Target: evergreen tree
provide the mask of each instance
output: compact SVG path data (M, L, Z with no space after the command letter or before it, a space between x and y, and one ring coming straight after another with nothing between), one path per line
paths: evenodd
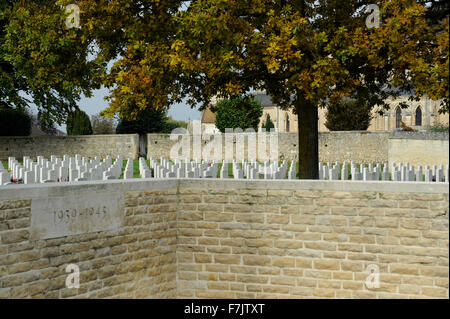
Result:
M265 122L262 124L262 128L269 132L271 129L275 127L273 122L272 122L271 118L269 114L267 114Z
M167 113L167 109L163 108L159 109L146 108L145 110L141 112L135 119L120 119L116 129L116 134L136 134L159 133L170 133L170 128L172 127L168 122Z
M371 106L363 101L345 99L332 103L328 103L327 106L326 119L325 126L331 131L342 131L363 130L367 130L370 124L371 118L372 120Z
M87 114L84 112L80 110L76 110L71 112L70 112L67 118L67 134L70 135L91 135L93 132L90 120Z
M263 112L261 103L250 96L237 96L232 98L219 100L216 106L217 110L215 124L218 129L224 134L226 128L240 128L244 130L248 128L253 128L256 132Z
M31 131L31 117L24 111L16 109L5 107L0 106L0 136L29 136Z

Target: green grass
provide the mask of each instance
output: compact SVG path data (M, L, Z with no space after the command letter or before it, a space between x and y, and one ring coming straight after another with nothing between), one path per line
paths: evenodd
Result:
M140 178L139 167L139 162L138 160L134 160L133 163L133 178ZM127 160L124 160L123 163L122 172L120 177L122 180L124 172L127 162ZM147 165L150 166L150 161L148 160L146 160Z
M1 161L3 165L4 168L9 171L8 162L9 161ZM23 162L23 161L19 161L19 162L22 166Z
M233 176L234 177L232 173L233 172L232 167L232 163L228 163L228 175L229 177ZM220 178L220 172L222 168L223 164L221 163L218 164L218 169L217 178Z

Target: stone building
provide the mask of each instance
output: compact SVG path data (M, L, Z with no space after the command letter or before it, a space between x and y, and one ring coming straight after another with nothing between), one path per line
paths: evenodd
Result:
M384 112L384 115L379 115L374 109L373 114L373 118L368 129L370 131L388 131L396 128L400 128L400 121L411 127L419 130L439 124L449 125L449 114L439 114L439 101L434 101L428 98L423 97L418 101L408 101L408 96L404 96L389 101L390 109ZM283 110L272 102L271 98L263 92L257 92L254 97L260 101L263 107L263 114L259 126L260 128L269 114L272 121L279 132L298 132L297 116L292 111L292 109L287 110ZM202 127L207 133L219 132L215 126L215 114L208 109L203 111L201 119ZM319 121L318 125L319 131L324 132L329 131L325 126L325 118L326 110L320 107L319 112ZM409 108L403 109L398 105L402 102L407 102Z

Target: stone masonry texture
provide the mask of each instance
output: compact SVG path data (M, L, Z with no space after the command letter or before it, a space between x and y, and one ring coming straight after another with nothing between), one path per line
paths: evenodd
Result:
M383 163L388 161L388 145L390 132L348 131L350 132L319 132L319 160L323 162L350 161L354 161L358 163L373 163L378 162ZM153 157L158 158L162 156L170 159L170 151L172 147L177 141L170 139L170 135L164 134L147 134L147 158ZM278 133L278 153L279 159L293 160L298 158L298 133ZM190 157L194 159L192 147L194 136L190 137ZM222 158L225 158L225 140L222 135ZM246 140L245 143L244 156L248 157L247 149L248 145ZM268 137L267 140L267 155L270 151L270 145ZM200 144L204 147L208 141L203 139ZM200 141L202 137L197 137ZM211 158L210 156L201 156Z
M58 186L54 184L10 189L0 186L0 298L449 298L448 287L449 199L448 184L392 182L254 181L213 180L173 180L166 181L149 180ZM90 233L35 241L30 240L30 209L33 198L78 192L87 187L92 191L124 190L124 224L118 231ZM80 266L80 289L65 288L66 273L65 268L70 262ZM368 266L373 264L379 268L380 287L370 289L365 286Z
M52 154L61 157L66 154L73 156L76 154L92 158L96 156L104 158L108 155L115 157L121 155L125 158L137 158L139 153L138 134L124 134L122 135L96 135L74 136L48 136L26 137L0 137L0 160L6 160L10 157L15 157L20 160L23 156L28 156L35 158L38 156L43 156L49 158Z
M448 134L391 132L347 131L343 132L319 132L319 161L324 162L348 162L365 163L408 162L412 165L431 165L448 165ZM29 156L34 159L40 155L49 158L52 154L61 157L65 154L73 156L77 154L92 158L96 156L103 158L109 155L116 157L121 154L124 158L132 158L137 159L139 155L139 138L137 134L118 135L63 136L17 137L0 137L0 160L6 160L11 156L20 159L24 156ZM158 159L163 156L169 159L171 150L177 140L171 140L169 134L147 134L147 158L153 157ZM294 160L298 158L298 133L278 133L278 159ZM190 142L190 159L198 157L214 159L214 156L198 156L192 151L193 139L191 135ZM225 141L222 137L222 156L219 160L225 159ZM245 138L244 156L248 157L248 143ZM208 142L199 138L203 149ZM267 155L270 151L270 143L266 142Z

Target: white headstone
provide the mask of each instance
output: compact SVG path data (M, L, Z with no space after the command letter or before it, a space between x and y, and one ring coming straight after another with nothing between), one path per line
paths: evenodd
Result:
M433 173L431 169L427 168L425 170L425 182L432 182L433 180Z
M25 173L24 171L24 184L30 184L34 183L34 172L30 171L26 171Z
M10 174L8 172L0 171L0 185L3 185L9 183L11 180Z

